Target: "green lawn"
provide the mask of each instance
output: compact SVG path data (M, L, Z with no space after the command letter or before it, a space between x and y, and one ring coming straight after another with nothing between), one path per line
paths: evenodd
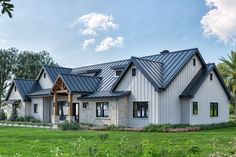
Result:
M109 148L111 154L117 152L117 145L119 142L121 137L125 136L129 139L130 149L133 152L135 148L134 145L139 143L147 138L158 150L162 146L165 141L170 140L175 144L179 144L180 145L191 139L193 141L200 146L202 152L200 156L207 156L208 153L212 151L212 146L209 144L212 138L219 139L222 143L226 143L233 139L236 135L236 127L232 128L228 128L215 130L195 132L181 133L143 133L135 132L101 131L87 131L67 132L51 130L34 128L28 128L6 127L0 127L0 156L13 156L17 153L21 154L21 156L41 156L52 156L51 150L55 150L56 147L60 147L64 149L62 150L68 152L73 152L73 143L80 137L87 139L81 146L82 153L88 153L88 147L92 145L99 144L99 148L104 149ZM105 133L109 134L108 138L105 142L101 142L99 138L98 139L98 134L102 134Z

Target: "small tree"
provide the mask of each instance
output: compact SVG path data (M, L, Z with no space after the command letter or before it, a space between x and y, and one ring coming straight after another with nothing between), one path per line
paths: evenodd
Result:
M12 111L10 118L10 121L16 121L17 117L18 119L18 115L17 108L18 108L15 104L14 106L13 104Z
M0 120L6 120L6 118L7 118L5 113L3 109L0 109Z

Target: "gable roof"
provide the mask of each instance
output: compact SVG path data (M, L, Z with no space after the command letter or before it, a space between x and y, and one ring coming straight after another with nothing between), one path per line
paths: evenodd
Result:
M71 68L61 67L54 66L44 65L41 70L37 78L37 80L40 78L44 70L45 70L49 77L52 82L52 84L54 84L57 78L60 73L70 73L72 69Z
M92 76L86 76L75 74L66 74L60 73L57 79L61 78L67 89L72 93L92 93L96 91L99 86L101 78L100 77Z
M162 89L168 88L168 87L172 82L178 74L184 67L193 56L196 55L199 59L200 61L204 66L205 62L202 57L197 48L193 48L193 49L182 50L173 52L164 53L148 56L137 58L139 59L148 60L149 62L153 61L162 63L162 79L163 84ZM76 74L81 72L82 71L98 69L102 69L98 76L102 78L101 81L98 91L105 91L114 90L114 86L118 85L114 85L119 78L115 77L114 74L114 66L115 68L124 67L128 67L132 59L132 58L130 59L111 62L81 67L73 69L72 69L71 73ZM144 76L148 77L148 74ZM146 64L146 61L145 63L142 64ZM133 59L134 60L135 56Z
M129 96L131 92L129 91L114 91L116 92L108 91L98 91L100 92L96 92L86 96L82 96L78 98L81 100L90 99L107 98L119 98L127 96Z
M24 101L30 101L30 97L29 99L28 94L33 92L37 90L40 90L41 88L37 80L28 79L24 79L14 78L12 83L8 92L5 100L7 101L14 86L15 85L18 90L20 95Z
M117 79L112 88L112 90L113 92L123 78L129 69L132 64L134 64L146 77L154 87L156 91L159 91L163 86L162 69L163 64L159 62L145 59L136 57L131 57L129 64L128 64L123 72L119 78Z
M231 95L226 86L220 74L217 69L215 64L207 64L201 68L188 85L184 90L180 96L180 98L193 98L196 93L202 84L206 79L213 69L215 73L223 88L229 99L231 98Z

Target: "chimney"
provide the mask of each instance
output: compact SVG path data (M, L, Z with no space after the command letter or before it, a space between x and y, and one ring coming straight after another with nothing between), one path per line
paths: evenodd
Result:
M169 53L169 50L164 50L160 52L162 54Z

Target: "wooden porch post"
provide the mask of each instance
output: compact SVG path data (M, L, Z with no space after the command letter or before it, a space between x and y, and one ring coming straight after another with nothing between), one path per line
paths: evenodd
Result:
M56 92L55 91L53 96L54 110L54 114L55 116L59 116L59 108L58 101L58 97Z
M67 111L69 111L68 115L71 116L73 116L73 110L72 97L73 97L71 93L68 93L68 100L69 110Z

